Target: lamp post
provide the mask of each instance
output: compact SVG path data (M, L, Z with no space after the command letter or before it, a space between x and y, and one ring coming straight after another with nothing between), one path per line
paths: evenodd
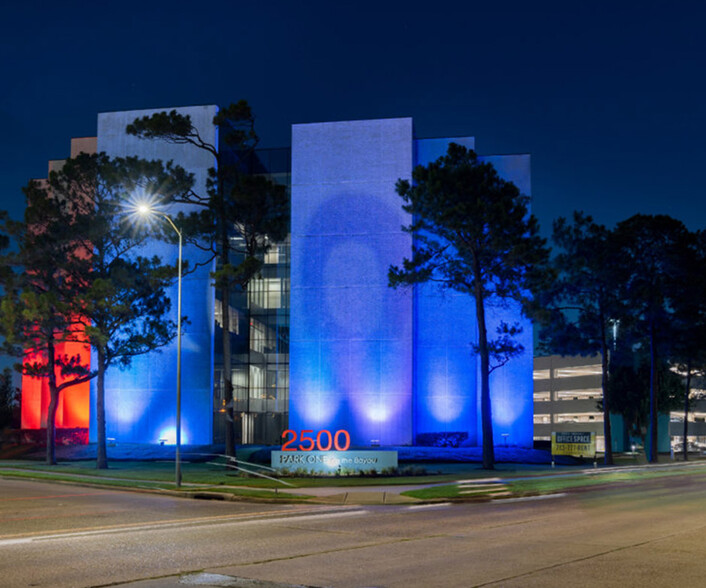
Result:
M154 214L159 215L166 219L169 224L178 236L178 286L177 309L177 377L176 386L176 442L175 465L175 483L176 487L181 487L181 414L181 336L182 332L181 328L182 304L182 233L177 227L170 217L166 213L156 210L145 204L137 206L137 211L141 216L146 217Z

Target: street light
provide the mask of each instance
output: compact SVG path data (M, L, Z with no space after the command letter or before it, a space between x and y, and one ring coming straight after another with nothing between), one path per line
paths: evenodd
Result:
M136 208L138 214L146 219L151 215L159 215L166 219L169 224L177 234L179 239L178 256L178 289L177 312L177 366L176 399L176 443L175 466L175 483L176 487L180 487L182 478L181 473L181 362L181 335L182 277L182 233L177 227L170 217L165 213L155 209L146 204L140 204Z

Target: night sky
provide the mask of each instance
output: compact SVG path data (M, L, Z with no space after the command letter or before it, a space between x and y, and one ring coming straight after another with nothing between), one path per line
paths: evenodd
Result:
M47 160L67 157L70 137L95 135L97 112L213 103L223 105L245 98L254 107L262 147L288 146L291 123L413 116L418 137L475 135L478 153L532 153L533 207L546 234L554 218L580 208L608 225L639 212L672 214L693 229L706 228L703 176L706 169L706 64L705 3L698 1L458 1L407 2L239 1L42 2L27 0L4 3L0 16L0 207L20 216L23 199L21 188L30 178L46 176Z

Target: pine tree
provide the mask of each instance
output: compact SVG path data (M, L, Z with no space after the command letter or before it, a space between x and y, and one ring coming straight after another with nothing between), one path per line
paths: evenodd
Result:
M190 189L193 180L183 169L159 162L128 158L111 159L104 154L81 154L65 162L60 170L51 172L46 183L31 182L26 189L27 204L24 223L7 222L8 231L17 241L17 251L7 258L16 270L6 282L6 291L1 305L2 333L17 354L24 354L23 373L48 379L51 400L47 424L47 463L55 463L54 442L54 424L59 395L66 387L96 378L97 468L107 468L105 398L105 373L111 366L128 367L133 357L156 350L170 341L175 333L175 324L166 318L171 304L164 289L175 277L175 268L163 265L159 259L141 256L142 247L148 237L146 230L130 222L128 200L137 190L167 202ZM85 352L68 358L59 352L62 342L85 343ZM95 350L96 365L90 367L89 346ZM57 374L65 380L58 383Z
M518 302L528 312L532 292L538 289L543 279L548 253L544 240L538 234L537 220L528 212L529 198L521 193L515 185L500 178L491 164L481 162L473 151L452 142L446 155L426 166L417 166L413 172L413 182L398 180L397 191L406 204L402 208L412 215L413 222L403 229L414 237L412 257L403 261L401 266L392 266L389 271L389 283L393 287L431 281L471 296L474 300L478 327L478 341L473 346L480 359L481 395L481 415L483 442L483 468L493 469L495 464L489 376L491 372L522 352L523 348L514 338L522 331L519 324L501 323L495 337L488 334L486 324L486 308L491 304Z
M247 102L240 101L219 111L212 123L218 127L221 146L209 143L203 139L188 115L182 115L175 111L158 113L138 119L126 128L127 133L145 139L156 139L170 143L187 145L209 152L214 157L214 166L210 169L206 192L200 194L192 192L177 202L193 205L201 210L181 219L187 235L191 235L199 246L209 248L217 263L213 278L221 300L224 396L226 401L226 455L235 458L234 396L232 383L231 318L230 299L236 288L246 291L249 283L261 271L263 256L275 242L283 240L287 236L289 226L288 199L285 187L258 173L255 167L255 148L259 140L254 128L254 116ZM249 418L249 390L244 417ZM243 442L252 442L247 437L243 426Z

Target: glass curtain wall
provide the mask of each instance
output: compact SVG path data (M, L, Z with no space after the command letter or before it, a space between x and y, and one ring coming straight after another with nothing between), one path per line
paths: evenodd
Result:
M261 275L250 281L247 293L236 287L231 293L230 306L231 375L235 399L234 406L236 438L241 443L244 426L246 430L245 438L253 443L274 444L281 442L281 434L288 426L289 382L289 304L290 282L290 246L288 237L284 242L273 244L263 259L264 264ZM221 443L225 440L226 401L224 380L222 334L223 327L221 294L216 291L214 381L214 442ZM255 170L289 187L290 177L290 149L274 149L256 151ZM235 233L231 238L233 252L240 249L240 237ZM243 259L236 254L231 256L231 263L237 264Z

